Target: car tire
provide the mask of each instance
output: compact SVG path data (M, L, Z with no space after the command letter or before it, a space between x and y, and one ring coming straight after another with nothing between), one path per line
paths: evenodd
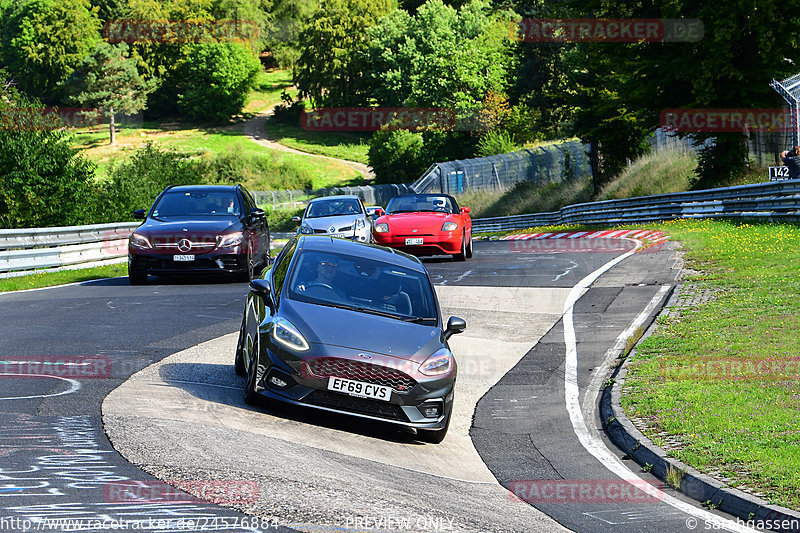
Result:
M256 337L256 341L253 346L253 354L250 355L250 359L247 370L246 376L247 378L245 387L244 398L245 403L255 406L260 405L260 396L255 389L258 364L258 341Z
M244 317L240 329L235 353L234 368L236 374L242 377L247 377L247 370L244 364L244 343L246 338L245 325L245 320Z
M437 430L418 430L418 440L428 443L435 444L441 443L444 439L447 433L452 413L452 411L448 413L444 428Z
M453 256L454 260L457 261L465 261L467 256L466 253L466 240L467 242L466 235L462 236L461 251Z
M468 241L467 247L466 250L466 258L471 258L473 255L473 242L471 236Z
M255 268L254 259L252 255L247 255L245 262L245 267L244 272L240 273L240 277L241 281L248 282L252 281L255 277Z
M146 284L148 275L147 273L134 270L129 267L128 273L129 281L130 285L136 285L134 286L142 285Z

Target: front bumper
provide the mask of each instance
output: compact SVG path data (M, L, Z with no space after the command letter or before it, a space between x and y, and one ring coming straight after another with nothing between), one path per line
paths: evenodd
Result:
M410 235L389 235L382 233L374 233L374 239L375 243L380 245L390 247L414 255L433 255L446 254L451 255L460 253L461 249L461 245L460 238L453 234L455 232L443 232L438 235L424 235L420 236ZM407 238L423 238L423 244L411 245L406 244Z
M195 255L194 261L174 261L174 254L140 253L129 253L128 264L129 271L152 274L205 273L228 273L235 274L248 272L248 259L246 255L226 253L214 253Z
M390 401L374 400L331 391L327 388L329 376L316 376L304 369L302 361L287 363L270 350L261 355L256 382L256 392L267 398L299 406L419 429L433 430L442 429L446 426L452 407L455 380L453 375L440 379L428 379L418 382L406 392L393 389ZM423 409L436 407L438 416L425 416ZM352 378L345 375L336 377Z

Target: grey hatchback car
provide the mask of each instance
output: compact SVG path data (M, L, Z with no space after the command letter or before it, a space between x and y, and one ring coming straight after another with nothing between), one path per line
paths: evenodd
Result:
M320 234L332 237L344 238L360 242L372 243L373 218L369 216L360 198L354 195L338 195L313 199L306 208L302 217L292 217L294 222L300 223L299 234Z

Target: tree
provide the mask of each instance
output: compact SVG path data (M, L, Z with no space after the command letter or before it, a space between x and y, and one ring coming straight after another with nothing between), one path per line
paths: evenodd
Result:
M7 11L0 29L0 48L3 62L20 89L32 96L38 97L51 104L58 101L60 87L86 55L90 53L100 39L100 23L96 8L92 8L88 0L73 0L66 2L55 0L23 0Z
M368 30L369 45L363 54L367 70L365 75L369 95L381 106L421 106L446 107L456 110L478 109L489 92L503 93L513 66L509 27L515 17L512 12L494 10L489 2L482 0L471 0L457 10L444 4L442 0L430 0L419 8L413 17L399 10L382 19L379 24Z
M87 57L73 74L71 84L73 92L71 99L79 104L99 107L103 115L109 118L110 144L115 144L115 113L130 115L138 112L146 108L148 94L155 90L156 80L143 81L137 69L137 61L129 57L128 47L124 42L114 46L106 42L100 42L92 54Z
M368 44L366 30L378 22L380 17L390 12L393 7L392 0L324 0L316 17L301 35L301 41L305 46L298 61L297 83L300 98L309 98L315 107L359 105L370 95L365 92L363 81L364 64L359 54Z
M265 41L265 46L272 54L275 61L282 67L291 67L296 75L295 67L300 57L303 46L301 36L311 20L315 19L319 6L318 0L276 0L271 11L271 20L266 24Z
M178 107L185 115L193 119L204 121L211 120L226 120L242 111L248 95L254 84L261 67L251 50L237 43L211 43L191 45L184 47L182 60L178 66L175 75Z
M772 108L781 106L781 101L769 86L769 80L797 73L800 62L800 38L795 30L800 21L800 16L776 0L746 0L711 4L687 0L665 3L601 0L570 0L561 7L560 17L578 17L656 19L697 19L704 23L702 40L691 42L582 43L572 45L574 68L566 74L568 101L574 109L574 133L593 144L596 185L612 177L626 162L646 149L646 138L659 124L660 111L671 108ZM726 181L743 171L747 163L744 133L721 134L707 131L690 134L698 140L715 139L714 146L701 154L698 170L701 183L707 186Z
M41 104L25 99L3 85L0 89L0 117L4 117L0 129L0 228L57 226L82 224L93 221L96 190L94 183L94 165L73 148L74 138L59 126L58 118L53 115L45 115Z

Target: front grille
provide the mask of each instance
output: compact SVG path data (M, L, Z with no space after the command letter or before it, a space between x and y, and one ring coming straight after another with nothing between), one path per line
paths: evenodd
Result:
M323 229L316 229L316 228L313 230L315 234L324 234L328 233L327 230Z
M435 235L431 234L419 233L415 233L413 234L399 234L396 236L405 238L406 237L412 238L415 237L431 237Z
M325 391L319 390L315 390L301 400L307 403L314 405L363 414L399 421L408 422L409 420L400 406L394 404Z
M339 228L338 232L342 232L351 231L353 227L352 224L351 226L347 226L345 227Z
M410 390L418 383L405 373L399 370L370 363L332 357L324 357L316 359L307 362L308 370L315 376L327 378L331 376L390 387L394 390L402 392Z
M135 267L139 269L146 269L155 271L162 270L240 270L239 262L235 256L219 256L215 258L197 258L193 261L174 261L171 256L153 256L141 255L134 258ZM217 261L221 261L223 266L221 268Z

